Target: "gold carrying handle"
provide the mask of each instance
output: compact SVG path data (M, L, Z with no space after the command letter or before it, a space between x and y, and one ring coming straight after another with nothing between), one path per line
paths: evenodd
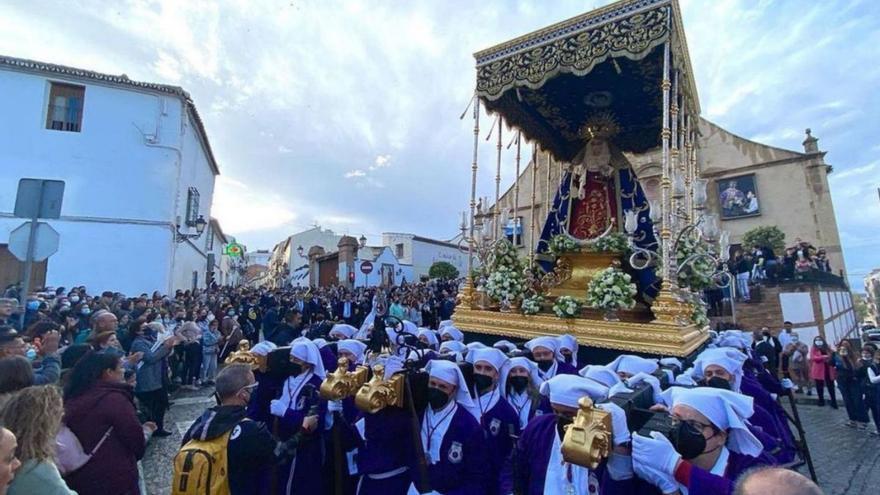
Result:
M365 366L359 366L353 371L349 372L348 367L349 363L346 357L340 357L337 362L337 366L336 370L328 375L322 383L319 390L320 396L326 400L333 401L341 400L355 395L360 388L368 381L369 369Z
M373 377L367 382L360 387L355 396L355 406L360 410L369 413L374 414L389 406L399 407L403 407L405 378L404 374L394 374L387 382L384 378L384 366L380 365L376 365L373 369Z
M236 350L228 355L224 362L226 364L246 364L251 366L252 370L257 370L264 373L267 371L267 356L261 356L253 353L250 349L250 343L246 338L239 341Z
M562 451L563 459L567 462L592 469L596 469L601 461L609 456L612 446L612 420L611 413L595 407L590 397L582 397L578 402L579 410L572 424L565 426L565 432L562 444Z

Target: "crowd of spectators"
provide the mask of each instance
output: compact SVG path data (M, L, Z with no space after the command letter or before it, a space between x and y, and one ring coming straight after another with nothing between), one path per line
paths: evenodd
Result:
M734 297L736 302L748 303L752 301L755 286L770 285L792 281L798 281L832 283L842 283L842 279L833 273L826 251L798 238L795 244L785 249L783 253L776 253L771 246L754 246L750 250L734 249L727 267L731 275L731 283L729 287L719 288L712 288L705 290L705 297L708 304L710 316L724 316L724 303Z
M0 483L0 494L9 485L9 493L103 493L136 494L143 490L137 466L149 438L170 436L163 423L172 392L179 388L213 387L218 365L245 338L256 344L265 336L285 345L305 332L327 333L331 321L361 326L371 313L374 299L380 290L391 314L431 327L451 316L458 282L433 281L396 287L347 290L341 287L266 289L216 287L211 290L177 291L174 295L147 294L131 297L109 290L93 296L85 287L40 289L30 295L23 306L15 299L15 287L9 287L0 302L0 425L0 450L18 444L6 465L16 475L11 483ZM84 466L61 477L62 462L55 462L54 441L62 427L74 434L86 452L94 450L94 457Z

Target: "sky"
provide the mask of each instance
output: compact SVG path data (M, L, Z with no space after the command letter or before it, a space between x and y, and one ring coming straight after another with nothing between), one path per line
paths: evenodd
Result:
M204 121L220 168L212 211L224 229L252 250L270 248L288 235L316 224L378 243L382 232L409 232L441 239L453 238L469 200L473 126L471 119L459 120L473 92L475 77L473 52L609 3L603 0L357 1L304 0L142 1L80 1L6 0L0 4L0 53L181 86L190 92ZM775 146L801 151L805 128L811 127L835 172L829 177L851 285L860 291L864 274L880 264L880 199L876 190L880 185L880 66L875 59L880 41L880 2L869 0L810 2L798 0L681 0L684 24L704 117L741 136ZM493 145L481 149L478 194L494 196ZM513 157L505 154L501 185L513 183ZM484 115L482 137L492 121Z

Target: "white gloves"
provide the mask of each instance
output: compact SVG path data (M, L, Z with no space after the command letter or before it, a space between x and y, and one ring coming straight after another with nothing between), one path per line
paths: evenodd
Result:
M633 461L633 468L636 475L646 481L657 487L662 493L667 494L674 493L679 489L679 485L671 475L667 475L647 466L634 463Z
M331 412L342 412L343 410L343 404L341 400L337 400L333 401L328 401L328 411Z
M696 386L697 384L692 375L687 371L692 371L692 368L684 372L676 377L674 383L678 385L689 386Z
M681 456L674 448L670 441L659 432L652 431L650 437L646 437L638 434L632 437L632 451L634 467L638 473L639 466L651 468L665 475L672 476Z
M620 382L609 388L608 394L608 398L614 397L616 395L622 393L628 393L634 391L628 388L624 382Z
M283 417L286 413L287 409L286 405L280 400L275 399L270 402L270 410L271 414L279 417Z
M661 402L661 397L662 391L659 380L654 376L643 372L639 372L626 381L628 386L633 387L643 382L647 383L652 387L653 393L653 399L655 403Z
M682 364L680 360L676 358L672 357L666 357L668 358L664 358L660 359L659 363L662 365L667 366L675 366L679 368L680 369L682 369Z
M791 379L787 378L783 378L781 381L781 386L787 390L792 390L795 386Z
M611 414L612 420L612 427L613 445L616 446L625 444L631 441L631 435L627 424L625 412L617 405L608 401L607 403L596 404L596 407Z

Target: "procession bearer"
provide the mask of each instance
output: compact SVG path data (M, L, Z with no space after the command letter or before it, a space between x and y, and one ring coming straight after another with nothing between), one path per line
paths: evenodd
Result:
M484 431L487 455L487 485L485 491L486 495L498 493L501 468L512 450L514 440L520 434L519 417L507 399L506 388L507 375L509 371L509 360L500 350L493 348L481 348L472 350L468 353L467 360L474 365L474 379L477 396L477 404L480 414L480 423Z

